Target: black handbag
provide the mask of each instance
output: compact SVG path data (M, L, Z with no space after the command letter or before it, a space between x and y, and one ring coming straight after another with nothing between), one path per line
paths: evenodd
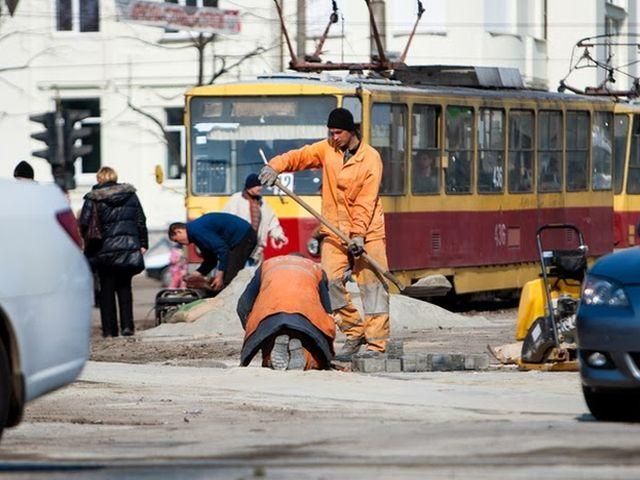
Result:
M99 218L97 205L93 204L88 226L87 225L86 238L87 241L102 240L102 232L100 220Z

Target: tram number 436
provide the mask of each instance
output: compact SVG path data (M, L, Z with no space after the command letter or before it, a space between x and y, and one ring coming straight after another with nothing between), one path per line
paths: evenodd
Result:
M500 247L501 246L505 246L507 243L507 226L504 224L496 224L494 228L494 238L496 246Z

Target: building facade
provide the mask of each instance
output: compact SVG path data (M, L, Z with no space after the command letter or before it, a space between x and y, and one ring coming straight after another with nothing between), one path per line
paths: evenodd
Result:
M184 219L184 162L185 142L182 118L184 91L198 82L200 69L203 83L232 81L284 70L290 60L273 0L175 0L167 2L196 7L214 7L239 11L241 26L239 34L219 34L198 53L198 33L125 22L117 14L115 0L21 0L12 18L4 7L0 16L0 176L9 177L17 161L30 160L39 181L51 181L50 164L30 154L43 146L29 135L42 128L28 119L30 115L54 110L57 100L66 108L88 110L92 115L81 123L92 130L87 140L95 149L75 162L76 189L69 192L74 210L81 206L83 196L95 182L95 172L105 164L117 169L120 179L137 187L152 230L161 231L172 221ZM426 10L407 56L408 65L431 64L518 67L529 86L554 90L569 71L573 45L581 38L608 33L624 34L635 31L639 13L637 0L421 0ZM323 48L322 59L337 62L367 62L372 51L368 11L363 0L337 0L338 17ZM293 47L312 53L333 9L331 0L280 0ZM404 50L418 10L415 0L372 0L388 55L400 55ZM617 65L637 61L637 48L603 45L590 52L601 61ZM572 73L568 83L579 88L598 85L605 75L591 68ZM162 165L167 181L158 186L154 173L156 165ZM628 88L631 80L619 76L615 88ZM248 59L240 61L249 52L257 53ZM229 71L216 77L223 66ZM637 75L635 64L629 70Z

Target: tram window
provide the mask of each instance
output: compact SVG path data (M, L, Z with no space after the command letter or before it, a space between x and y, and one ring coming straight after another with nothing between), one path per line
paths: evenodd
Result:
M578 111L568 111L566 118L566 177L567 191L583 191L587 189L587 169L589 149L589 113Z
M478 167L477 172L478 192L483 193L498 193L503 191L504 163L504 111L495 109L482 108L479 115L478 130Z
M508 178L509 192L516 193L531 192L533 188L533 149L534 127L534 115L532 111L518 110L511 110L509 113L509 165Z
M624 176L624 171L626 147L629 125L629 117L625 114L615 115L614 126L614 155L613 178L613 183L614 193L618 194L622 192L622 187Z
M354 118L354 122L355 122L357 126L360 126L362 119L362 103L360 99L356 97L350 96L345 96L343 99L342 107L345 108L351 112Z
M449 106L446 111L445 148L448 158L448 165L445 176L446 193L471 193L471 161L473 157L473 136L473 125L474 113L473 108L469 107L455 106Z
M440 174L439 163L440 159L439 142L439 130L441 111L440 106L416 105L413 107L412 156L412 193L421 194L438 193L440 189Z
M592 184L594 190L607 190L611 189L613 146L613 121L612 114L608 112L595 112L591 135L592 135Z
M627 193L632 194L636 194L640 193L640 115L634 115L633 120L633 125L630 154L629 157L629 168L627 184Z
M235 97L194 97L190 102L191 179L193 193L197 195L228 195L243 189L246 175L259 172L264 163L258 151L262 150L268 159L274 156L326 138L326 120L331 110L337 106L337 98L332 96L283 96ZM311 169L287 175L288 186L297 194L319 195L321 184L321 170ZM273 188L264 188L263 195L271 195L276 193Z
M377 149L382 158L384 172L380 189L382 195L405 194L406 156L406 128L407 106L395 104L374 104L372 110L371 134L372 146Z
M562 187L562 140L563 134L562 115L560 111L540 111L538 115L538 191L543 192L548 192L561 191Z

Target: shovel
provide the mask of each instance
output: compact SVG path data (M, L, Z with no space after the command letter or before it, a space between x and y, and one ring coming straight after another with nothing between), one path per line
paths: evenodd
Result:
M364 259L370 266L384 278L395 286L399 291L403 295L414 297L439 296L445 295L452 287L449 281L443 275L432 275L422 278L415 283L409 286L405 286L396 276L386 269L364 251L360 256ZM350 242L350 238L340 230L334 226L322 215L291 190L284 186L280 180L276 178L274 185L306 210L317 219L332 232L348 245ZM259 152L264 163L268 164L266 157L262 149L260 147Z

